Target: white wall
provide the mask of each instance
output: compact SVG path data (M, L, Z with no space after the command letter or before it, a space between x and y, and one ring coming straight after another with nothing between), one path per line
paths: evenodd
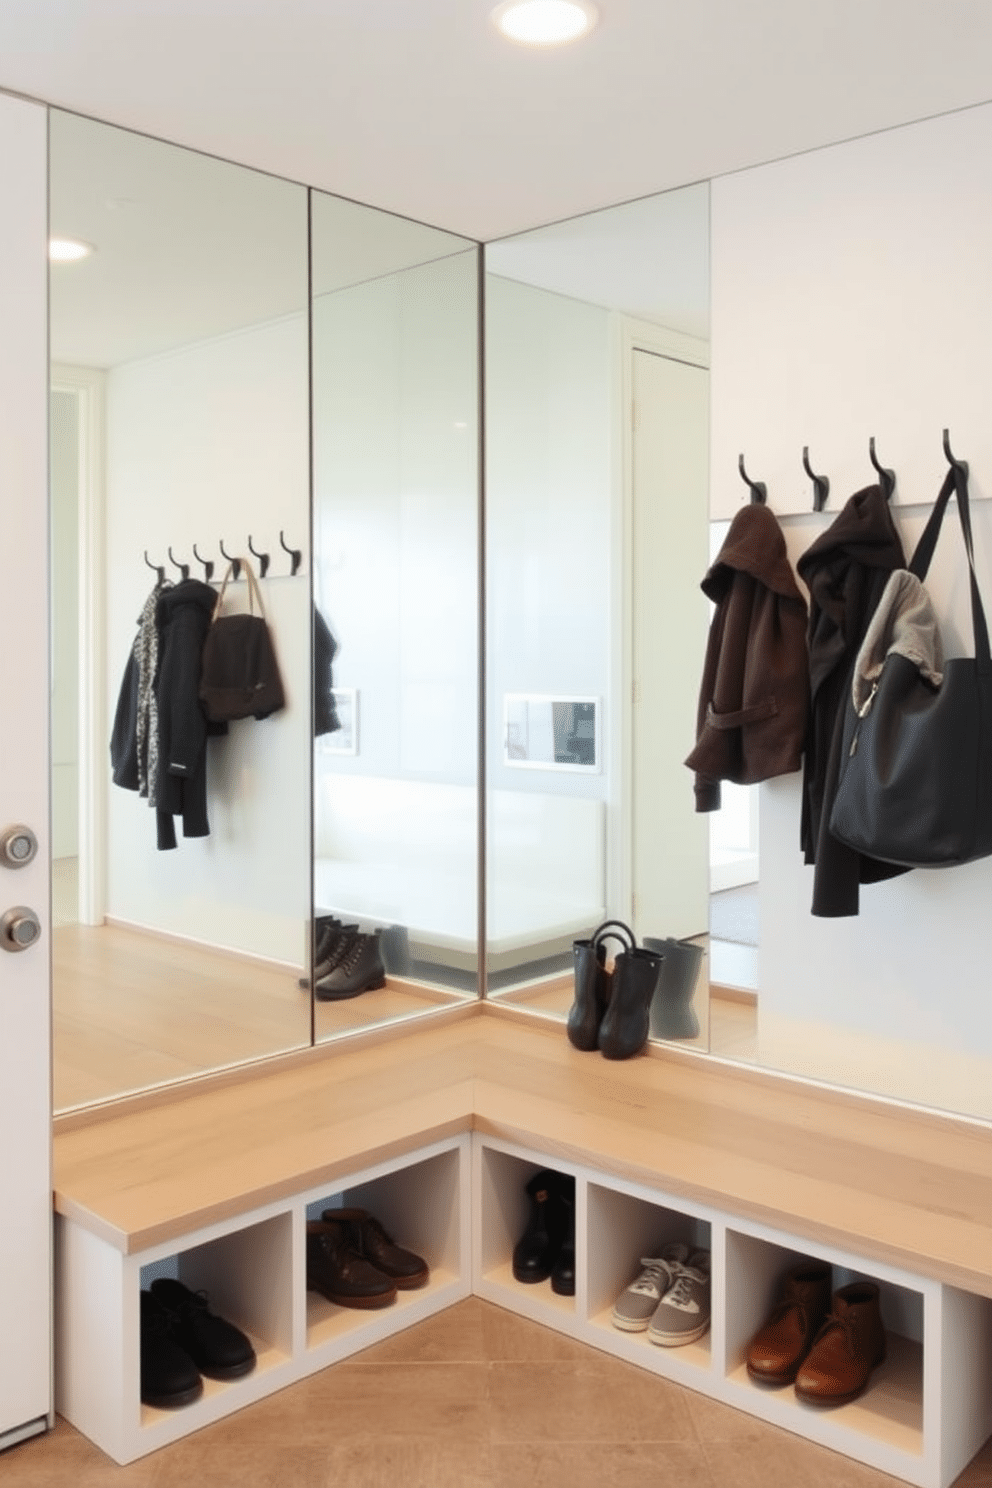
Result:
M169 544L178 560L190 562L194 541L202 555L218 561L221 538L229 552L245 553L250 532L256 549L273 554L263 593L286 691L288 707L267 720L234 722L228 737L208 742L208 810L212 835L204 839L180 839L176 851L157 851L154 814L139 796L112 786L109 800L108 913L113 917L282 961L301 962L309 910L310 607L305 565L297 579L288 578L289 560L277 543L281 527L290 546L306 551L308 530L307 325L303 314L112 370L107 387L108 728L139 611L155 577L143 564L143 552L177 578L166 557ZM245 605L244 581L227 589L231 604ZM190 577L203 578L203 568L193 562Z
M730 516L747 494L735 467L743 450L751 476L768 482L769 506L785 517L790 555L794 562L853 492L873 480L867 441L874 434L880 458L897 471L896 519L909 555L927 513L919 503L931 503L946 469L940 433L948 425L954 451L971 463L979 568L987 600L992 603L992 502L992 389L988 336L992 320L992 204L988 163L992 155L992 108L984 107L723 178L713 183L712 515ZM992 1006L985 990L992 862L910 876L862 890L859 918L821 921L809 915L813 871L802 866L799 848L799 776L761 788L761 1027L775 1031L775 1018L808 1026L807 1068L817 1064L816 1028L828 1030L836 1045L838 1076L871 1087L880 1038L930 1053L934 1067L953 1054L992 1055ZM949 653L970 651L970 625L957 516L951 511L929 583L943 617ZM801 468L802 445L833 484L826 514L811 515L811 487Z

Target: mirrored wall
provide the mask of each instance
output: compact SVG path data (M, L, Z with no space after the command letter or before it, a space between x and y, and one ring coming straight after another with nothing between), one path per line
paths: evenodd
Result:
M708 383L709 346L708 187L701 184L486 245L488 989L500 1001L564 1021L572 1001L572 941L617 916L638 936L670 942L665 987L656 999L652 1034L692 1047L708 1048L707 843L706 822L695 814L692 778L682 763L692 746L708 609L698 586L707 562Z

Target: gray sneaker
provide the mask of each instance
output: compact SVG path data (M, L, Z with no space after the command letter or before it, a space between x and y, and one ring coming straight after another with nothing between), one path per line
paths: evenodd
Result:
M662 1298L672 1285L672 1268L685 1262L689 1254L688 1246L680 1243L671 1243L661 1249L657 1257L641 1257L640 1264L643 1269L637 1278L620 1296L612 1311L613 1326L625 1331L643 1331L647 1328Z
M648 1325L648 1339L653 1343L664 1346L676 1346L690 1343L703 1335L710 1325L710 1251L696 1249L686 1260L670 1265L671 1285L661 1299Z

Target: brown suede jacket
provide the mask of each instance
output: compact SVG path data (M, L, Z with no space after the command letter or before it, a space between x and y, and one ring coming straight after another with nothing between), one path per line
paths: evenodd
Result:
M801 768L809 699L808 658L806 641L807 607L789 565L783 533L775 514L764 504L752 503L737 511L719 554L700 586L717 607L711 623L699 698L696 745L685 763L696 772L696 811L705 812L720 809L720 780L750 785Z

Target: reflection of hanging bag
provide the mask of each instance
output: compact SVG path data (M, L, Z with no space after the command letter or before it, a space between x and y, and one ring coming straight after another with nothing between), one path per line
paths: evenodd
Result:
M264 718L284 707L285 697L260 591L251 563L241 558L248 585L249 613L221 614L227 584L233 573L234 563L228 564L203 649L199 695L208 718L216 722L252 717ZM259 613L253 613L256 599Z
M992 660L986 618L976 576L965 467L957 464L949 471L908 569L921 582L926 576L951 494L955 494L968 562L975 657L954 658L931 672L910 648L890 646L864 700L857 707L852 693L847 702L840 776L830 820L830 833L849 846L872 857L911 867L950 867L992 854Z

